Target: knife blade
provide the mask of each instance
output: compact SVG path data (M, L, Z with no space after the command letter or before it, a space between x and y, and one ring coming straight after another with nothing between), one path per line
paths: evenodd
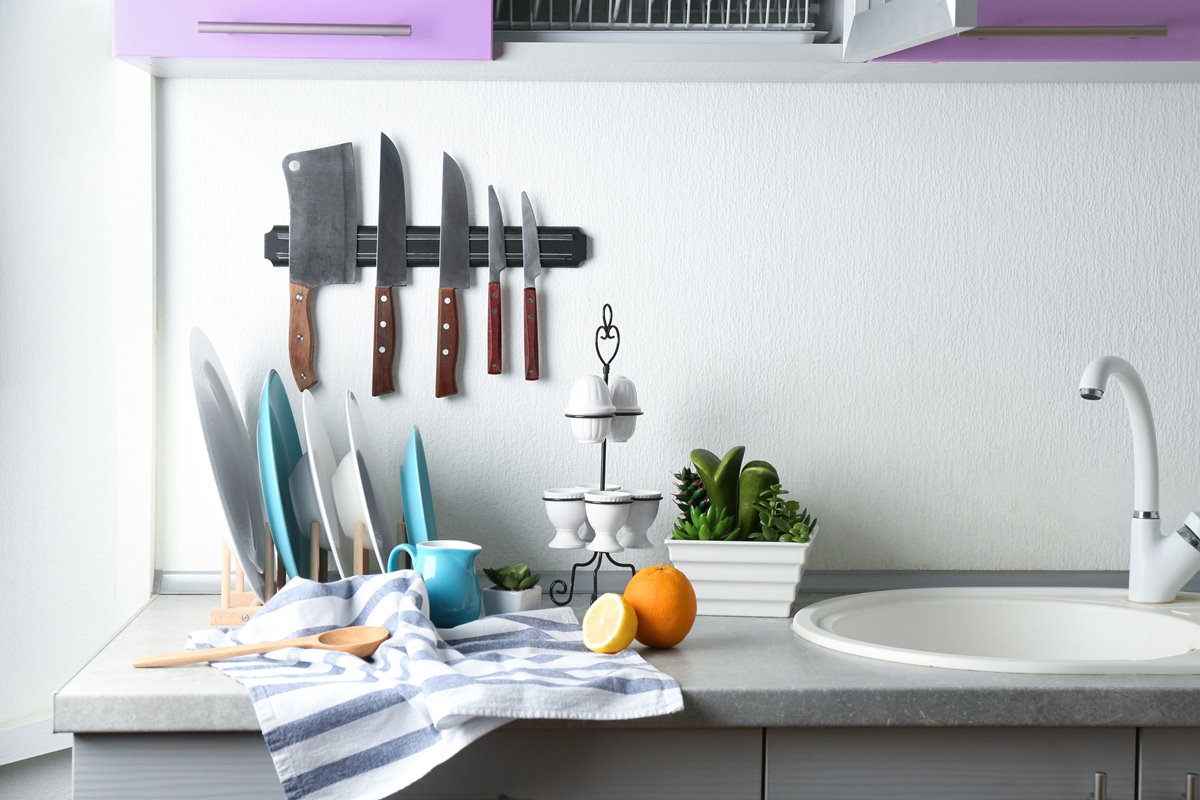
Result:
M488 253L489 275L489 287L488 298L489 306L487 335L488 347L488 374L500 374L502 370L502 323L500 275L507 265L505 246L503 218L494 187L489 185L488 189L489 197Z
M294 378L303 391L319 382L315 370L316 338L312 318L312 292L317 286L351 282L355 271L357 206L352 144L345 143L323 148L292 153L285 157L282 164L289 195L289 273L291 298L289 320L289 359Z
M438 320L438 348L436 374L435 396L439 398L457 394L456 372L458 355L459 333L457 298L457 289L466 289L469 284L469 235L467 201L464 177L458 165L449 155L443 154L442 209L439 238L439 264L440 278Z
M538 331L536 287L536 280L542 272L537 224L527 193L522 192L522 232L524 283L525 287L523 300L525 369L525 379L530 381L540 379Z
M379 208L377 244L377 278L374 305L374 346L372 374L372 395L377 397L395 391L393 379L395 352L397 338L396 321L398 314L395 309L393 286L406 286L408 282L405 190L403 169L399 154L394 144L386 134L381 133L380 142Z

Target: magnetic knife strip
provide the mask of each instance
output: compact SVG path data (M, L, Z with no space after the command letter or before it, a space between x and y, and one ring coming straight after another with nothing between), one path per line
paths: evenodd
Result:
M576 227L556 227L538 226L538 236L542 266L547 268L578 267L587 257L588 236ZM409 267L438 265L440 228L436 226L408 226L406 230L407 242L407 263ZM289 263L289 226L277 225L264 235L264 256L274 267L287 267ZM376 226L357 226L356 262L359 268L376 266L378 236ZM469 226L469 262L472 267L488 267L488 228L484 226ZM506 258L508 267L521 267L523 254L521 226L505 226L504 231Z

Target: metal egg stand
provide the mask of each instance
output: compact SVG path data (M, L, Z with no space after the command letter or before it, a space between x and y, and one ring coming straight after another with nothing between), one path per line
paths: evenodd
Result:
M551 582L548 593L552 602L558 606L565 606L574 599L578 570L590 568L592 580L591 603L598 598L598 574L606 560L616 567L630 570L631 576L637 572L633 565L615 560L611 552L595 550L589 559L574 564L571 569L570 583L562 579L557 579ZM602 325L595 330L595 348L597 356L602 365L602 376L605 386L609 385L611 366L617 355L620 345L620 331L612 322L613 313L610 305L605 303L602 314ZM602 490L606 489L607 452L608 436L600 444L600 481L597 487ZM601 350L601 341L613 341L612 354L606 359ZM640 416L643 412L639 410L631 412L617 412L618 416Z

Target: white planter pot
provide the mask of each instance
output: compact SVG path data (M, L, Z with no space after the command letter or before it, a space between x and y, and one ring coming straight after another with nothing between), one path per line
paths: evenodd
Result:
M697 594L697 614L754 617L788 617L797 592L810 544L739 541L702 541L667 539L670 560L691 582Z
M515 613L537 609L540 605L542 594L542 586L535 586L528 589L519 591L506 590L493 587L483 588L482 593L485 615Z

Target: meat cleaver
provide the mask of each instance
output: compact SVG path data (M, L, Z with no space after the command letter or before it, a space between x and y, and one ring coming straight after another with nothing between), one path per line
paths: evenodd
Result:
M344 144L288 154L282 162L288 189L290 210L289 225L289 268L290 284L289 359L294 378L301 391L318 383L315 367L316 340L312 314L312 292L317 286L353 282L355 274L357 226L357 194L352 144Z

